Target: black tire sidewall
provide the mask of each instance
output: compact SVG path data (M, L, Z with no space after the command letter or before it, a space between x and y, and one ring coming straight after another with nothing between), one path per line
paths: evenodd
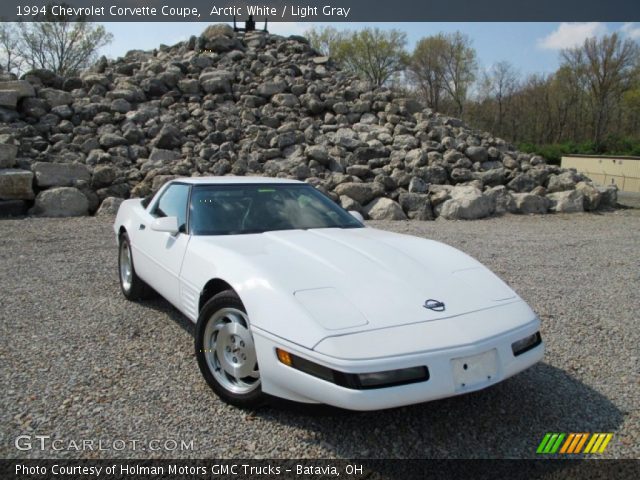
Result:
M232 290L227 290L216 295L206 302L201 310L195 330L195 353L200 370L208 384L217 395L226 402L233 405L244 408L255 408L259 406L263 403L265 398L260 385L254 390L245 394L239 394L229 391L216 380L208 366L204 350L204 335L209 320L214 313L223 308L234 308L242 311L246 313L246 310L239 297Z

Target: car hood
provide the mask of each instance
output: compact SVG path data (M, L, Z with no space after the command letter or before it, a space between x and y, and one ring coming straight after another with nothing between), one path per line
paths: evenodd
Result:
M450 319L470 312L487 309L519 300L515 292L484 266L464 253L439 242L368 228L350 229L322 229L279 231L256 234L210 237L194 237L194 241L227 251L243 261L251 272L251 279L236 282L243 298L251 295L246 283L268 285L270 289L284 294L312 318L324 334L297 333L289 324L257 319L257 326L295 342L308 346L328 336L416 323ZM444 309L431 310L424 306L427 299L444 303Z

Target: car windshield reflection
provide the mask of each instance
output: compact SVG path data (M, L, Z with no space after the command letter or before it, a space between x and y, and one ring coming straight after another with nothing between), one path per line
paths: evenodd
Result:
M327 228L363 228L362 223L326 196L311 186L304 185L250 184L248 185L198 185L193 187L190 203L190 216L191 232L195 235L228 235L253 234L284 230L301 230Z

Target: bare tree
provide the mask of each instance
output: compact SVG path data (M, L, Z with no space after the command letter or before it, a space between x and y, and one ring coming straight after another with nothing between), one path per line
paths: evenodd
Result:
M106 31L104 27L88 21L86 16L53 15L48 13L36 22L21 23L19 27L21 52L26 62L30 68L41 68L48 69L60 75L73 75L79 70L88 66L96 59L98 50L112 41L112 35Z
M605 36L599 39L594 37L586 40L582 46L564 50L562 54L563 65L573 70L575 74L585 78L587 87L590 94L592 107L593 140L597 146L601 144L613 109L620 100L623 92L628 86L634 66L638 60L638 47L636 43L628 39L623 40L615 33L610 36Z
M456 112L459 117L463 117L464 106L470 86L474 83L477 68L476 53L472 46L469 37L459 32L455 32L444 36L446 40L445 48L442 54L443 72L443 88L449 95L456 107Z
M509 62L503 61L492 66L489 71L483 74L481 89L485 97L490 97L496 103L495 122L494 127L499 132L503 132L505 114L510 105L512 97L518 86L518 74Z
M0 68L9 73L13 73L18 74L21 70L22 66L24 63L24 58L19 54L20 48L20 34L14 23L0 22Z

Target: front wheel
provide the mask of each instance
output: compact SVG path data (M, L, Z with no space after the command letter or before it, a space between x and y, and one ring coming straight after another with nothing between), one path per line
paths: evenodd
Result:
M122 233L120 237L118 262L120 286L125 297L129 300L138 300L146 298L150 296L152 291L150 287L141 279L137 275L134 267L133 260L129 238L126 233Z
M196 326L195 339L195 351L199 367L208 384L221 399L230 404L245 408L255 408L264 402L255 348L246 311L235 291L227 290L216 295L206 303L202 309Z

